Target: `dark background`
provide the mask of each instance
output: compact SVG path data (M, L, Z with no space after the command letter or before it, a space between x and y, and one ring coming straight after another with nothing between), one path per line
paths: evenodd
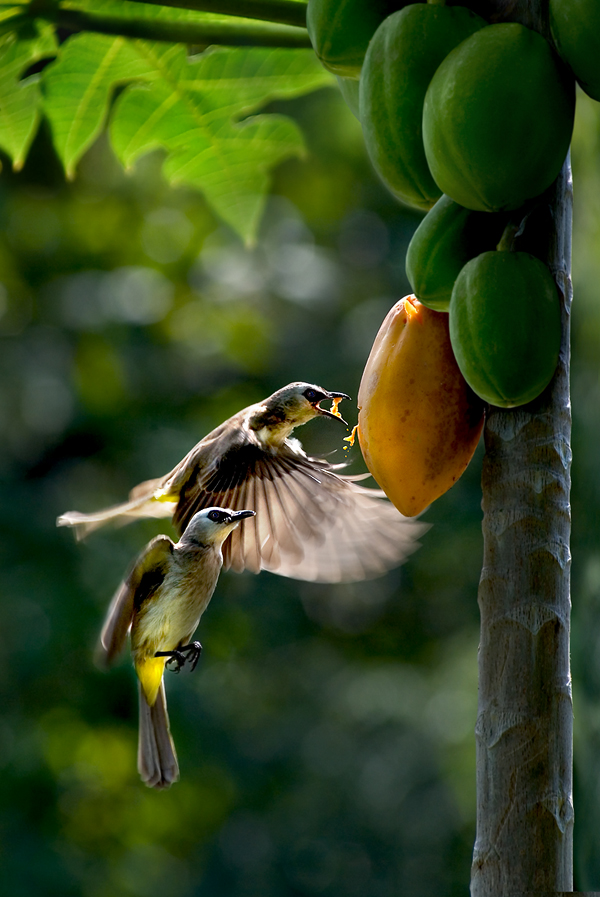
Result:
M134 673L127 658L108 675L94 668L91 652L108 602L129 563L151 535L171 529L166 522L141 522L120 530L102 530L77 545L71 531L54 528L57 515L68 509L90 510L123 499L134 484L169 470L198 439L233 412L297 378L356 395L370 344L388 308L409 289L403 272L406 247L420 216L399 206L378 183L365 157L360 129L333 88L296 102L272 107L296 116L306 131L309 157L279 167L256 249L247 251L196 194L169 190L160 178L160 153L148 157L130 177L122 173L103 138L83 159L76 182L67 185L43 128L23 172L0 175L0 472L2 487L0 558L0 882L11 896L151 897L160 893L208 897L381 897L467 894L474 829L474 727L476 715L481 446L461 481L424 514L433 527L405 566L374 582L335 587L299 583L270 575L224 574L198 633L205 651L194 675L166 675L169 704L182 778L168 793L145 789L136 773L137 706ZM576 735L576 888L600 887L599 829L600 653L596 622L600 600L600 361L600 120L596 103L581 97L574 146L575 192L573 351L573 591L574 613L573 661ZM341 453L343 427L317 420L298 433L309 450ZM356 446L352 473L364 469ZM345 404L348 420L356 421L354 405Z

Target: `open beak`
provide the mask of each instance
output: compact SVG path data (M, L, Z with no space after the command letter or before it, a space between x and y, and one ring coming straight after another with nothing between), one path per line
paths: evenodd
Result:
M231 517L232 522L235 521L235 522L240 521L243 519L255 516L256 512L252 510L241 510L239 511L232 512Z
M332 399L337 398L341 399L350 400L350 396L346 394L339 392L328 392L328 397Z
M321 408L318 403L315 407L320 414L341 421L346 426L348 426L347 422L343 419L339 413L335 414L331 411ZM338 399L336 400L350 399L349 395L339 392L327 392L326 397L332 400ZM336 410L339 403L335 403Z

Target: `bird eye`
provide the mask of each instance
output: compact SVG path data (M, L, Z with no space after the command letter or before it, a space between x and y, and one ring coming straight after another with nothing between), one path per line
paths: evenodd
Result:
M216 510L212 510L207 514L208 518L213 522L217 523L222 522L223 515L221 511Z
M319 399L318 393L313 389L307 389L304 393L305 398L312 403Z

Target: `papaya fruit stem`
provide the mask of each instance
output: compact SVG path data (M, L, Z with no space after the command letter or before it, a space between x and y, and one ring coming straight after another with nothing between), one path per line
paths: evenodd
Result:
M515 240L520 229L520 223L511 222L505 227L500 240L496 247L496 251L515 251Z
M426 0L427 3L431 5L437 5L442 6L446 5L446 0Z

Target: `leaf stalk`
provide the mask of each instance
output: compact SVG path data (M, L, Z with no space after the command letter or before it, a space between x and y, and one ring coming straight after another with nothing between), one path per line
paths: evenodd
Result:
M310 48L311 44L306 31L297 27L267 23L256 24L219 21L202 23L180 22L152 19L130 19L119 16L105 16L57 6L53 9L46 9L42 17L54 23L57 27L76 32L85 31L130 38L200 46L216 45L233 46L267 46L285 48Z
M305 28L307 3L300 0L129 0L129 2L150 4L209 13L256 19L272 23Z

